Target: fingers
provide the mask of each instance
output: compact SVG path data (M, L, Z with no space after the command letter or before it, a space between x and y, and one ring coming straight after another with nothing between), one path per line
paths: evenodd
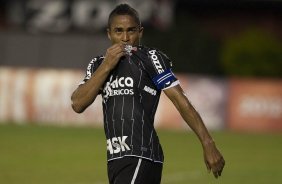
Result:
M221 174L225 165L225 161L222 156L219 161L217 163L213 164L213 167L211 169L215 178L219 178L217 177L221 176Z
M104 61L105 61L110 68L111 69L112 69L116 66L119 61L121 57L125 55L124 46L123 44L115 44L113 45L109 48L108 48L106 52Z
M112 55L113 56L121 57L122 56L126 54L129 54L130 55L132 49L133 49L135 48L130 45L126 45L121 43L118 44L115 44L108 49L107 52L108 53Z
M115 44L108 49L106 54L107 54L112 57L121 58L119 57L125 54L124 48L124 45L122 44Z
M213 175L216 177L214 178L218 178L218 172L213 172Z
M207 155L205 157L205 162L207 169L210 174L211 170L215 178L219 178L217 177L221 176L223 169L225 165L225 161L222 155L218 152L216 153L219 153L213 156L215 157L206 157Z
M221 174L222 170L220 171L213 171L213 176L214 174L215 178L219 178L217 177L221 176Z
M225 161L222 155L216 147L215 144L204 145L204 155L205 163L209 172L212 171L212 172L216 179L217 178L220 176L221 176L223 169L225 165Z

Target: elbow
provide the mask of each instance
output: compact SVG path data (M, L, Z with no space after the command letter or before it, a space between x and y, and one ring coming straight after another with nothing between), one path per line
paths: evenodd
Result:
M81 113L84 112L85 108L83 108L79 105L74 103L71 104L73 105L71 105L73 110L77 113Z
M77 113L81 113L86 109L84 108L83 108L81 104L73 97L75 96L72 96L71 99L72 103L71 106L73 110Z
M83 98L76 95L78 94L74 93L73 93L71 97L72 105L71 103L72 108L76 113L80 113L84 112L84 110L94 101L93 99L90 103L89 100L87 98L83 97Z

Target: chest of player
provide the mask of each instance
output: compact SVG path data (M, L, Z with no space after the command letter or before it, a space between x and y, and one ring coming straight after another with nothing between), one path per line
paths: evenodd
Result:
M121 60L116 67L110 74L105 83L103 87L103 99L116 96L129 96L139 94L144 92L144 91L152 95L156 95L157 91L153 83L146 70L143 68L141 63L142 61L134 59L131 59L131 57L126 57L122 59Z

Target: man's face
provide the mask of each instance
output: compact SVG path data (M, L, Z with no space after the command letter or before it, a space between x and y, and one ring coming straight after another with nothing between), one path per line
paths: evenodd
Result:
M139 43L143 33L143 27L139 27L139 25L135 22L134 18L129 15L117 15L112 18L112 21L110 27L107 31L108 33L108 38L111 40L112 44L120 43L125 44L127 44L135 46L139 45Z

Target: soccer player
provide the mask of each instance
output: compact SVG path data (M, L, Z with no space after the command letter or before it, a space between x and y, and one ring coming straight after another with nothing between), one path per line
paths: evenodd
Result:
M85 78L78 87L72 94L72 107L76 113L82 113L88 106L92 104L98 94L102 95L103 101L104 129L107 141L108 177L111 184L131 184L135 183L150 184L157 184L161 182L162 166L164 159L163 152L156 132L154 128L154 117L158 104L161 91L163 91L173 103L186 122L197 135L203 148L204 160L209 171L212 171L216 178L221 175L225 162L223 157L217 148L213 140L199 115L190 103L183 91L178 80L172 71L172 63L168 57L156 48L152 48L140 45L140 39L142 38L143 30L136 10L126 4L120 4L109 14L107 34L112 44L107 50L104 56L96 56L88 65Z

